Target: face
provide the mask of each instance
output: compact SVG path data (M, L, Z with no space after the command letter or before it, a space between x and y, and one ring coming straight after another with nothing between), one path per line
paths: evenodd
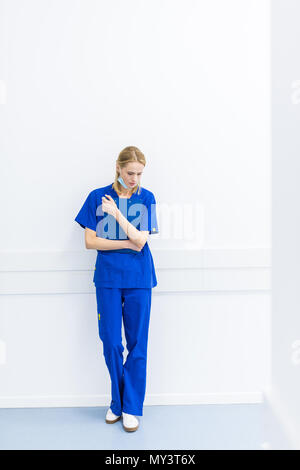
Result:
M126 167L121 169L117 164L117 168L120 173L120 175L123 179L125 183L128 188L133 189L136 185L141 183L140 182L141 178L144 167L144 165L139 162L129 162L126 166Z

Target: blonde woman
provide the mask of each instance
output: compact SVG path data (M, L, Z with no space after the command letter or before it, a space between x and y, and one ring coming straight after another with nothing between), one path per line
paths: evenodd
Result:
M136 416L142 416L146 384L147 346L152 294L152 290L157 284L154 262L147 241L148 235L158 233L156 210L156 202L153 192L141 186L141 178L146 163L145 156L137 147L129 146L121 151L116 162L116 170L114 182L90 192L75 219L85 230L85 245L87 249L97 249L97 256L93 281L96 289L99 335L103 345L103 352L111 380L111 403L106 415L106 423L114 423L122 417L124 430L131 432L138 429L139 421ZM123 320L128 354L124 365L121 330Z

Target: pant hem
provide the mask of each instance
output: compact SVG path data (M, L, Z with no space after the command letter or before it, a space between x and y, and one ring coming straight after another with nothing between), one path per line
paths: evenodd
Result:
M118 412L114 409L111 407L110 407L112 412L113 412L115 415L120 416L122 415L122 411L118 410Z
M143 416L143 412L140 410L132 410L124 409L121 411L127 414L131 414L137 416Z

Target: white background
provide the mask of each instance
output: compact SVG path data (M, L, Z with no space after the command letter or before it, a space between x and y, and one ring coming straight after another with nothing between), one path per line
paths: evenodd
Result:
M270 2L266 0L158 1L1 1L0 33L3 46L0 53L1 105L1 199L0 306L1 406L109 405L110 401L110 384L98 332L95 291L92 281L96 252L84 249L84 231L74 220L88 193L113 181L118 153L127 145L137 145L145 155L147 161L141 184L154 193L157 201L160 233L149 241L157 272L158 285L153 291L148 356L148 378L145 404L254 402L261 400L263 388L269 383L270 285ZM191 243L175 237L162 208L183 203L200 205L203 217L200 232Z

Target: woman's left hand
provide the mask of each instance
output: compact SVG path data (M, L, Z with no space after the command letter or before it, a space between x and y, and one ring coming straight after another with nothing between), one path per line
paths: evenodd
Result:
M119 210L115 202L111 196L106 194L106 195L102 197L102 208L103 212L106 212L116 218L118 210Z

